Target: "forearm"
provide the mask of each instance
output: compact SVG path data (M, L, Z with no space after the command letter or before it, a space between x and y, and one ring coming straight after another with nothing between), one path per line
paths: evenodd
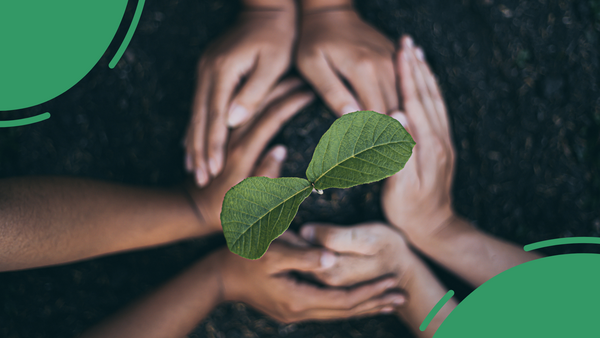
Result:
M512 267L540 257L537 253L523 251L523 248L484 233L474 227L464 219L457 217L453 217L448 222L433 233L411 236L414 245L428 256L468 282L473 286L477 287L496 275Z
M300 0L301 6L303 13L311 12L316 11L326 10L330 8L336 8L347 7L351 8L353 4L353 0Z
M200 222L192 206L182 191L163 191L121 186L113 184L81 179L40 177L0 179L0 271L28 268L63 263L115 252L157 245L211 233L219 230Z
M448 315L456 307L457 302L452 298L446 303L434 317L427 327L426 331L420 331L420 326L430 312L443 297L448 291L438 280L424 263L419 261L413 270L408 280L403 286L408 295L408 302L398 310L398 315L411 329L419 338L429 338L433 336L437 329Z
M185 337L216 306L221 302L221 284L215 255L211 255L193 266L158 290L95 327L82 336L86 338L99 337Z
M278 9L291 10L295 10L295 0L242 0L242 4L247 8L263 8Z

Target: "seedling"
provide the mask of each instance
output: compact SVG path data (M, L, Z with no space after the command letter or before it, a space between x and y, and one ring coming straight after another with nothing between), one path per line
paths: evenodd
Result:
M398 121L388 116L370 111L361 111L345 115L336 120L319 142L306 172L307 179L295 178L285 178L249 177L230 189L225 196L221 214L221 221L225 237L229 248L232 252L249 259L258 259L266 252L271 242L287 230L298 210L300 204L309 196L313 189L319 192L329 188L349 188L357 185L375 182L393 175L402 169L412 153L415 142Z

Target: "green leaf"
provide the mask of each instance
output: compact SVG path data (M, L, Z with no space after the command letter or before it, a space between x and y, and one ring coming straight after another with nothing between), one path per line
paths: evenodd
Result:
M354 186L378 181L390 176L402 169L411 155L415 142L398 121L386 115L370 111L361 111L345 115L337 119L321 139L316 148L306 173L309 181L313 183L315 188L319 190L330 188L348 188Z
M221 215L221 221L225 237L230 251L246 258L255 259L261 258L267 250L271 242L286 231L296 214L299 206L312 191L312 186L307 180L298 178L281 178L273 179L265 177L251 177L242 181L227 192L224 199Z

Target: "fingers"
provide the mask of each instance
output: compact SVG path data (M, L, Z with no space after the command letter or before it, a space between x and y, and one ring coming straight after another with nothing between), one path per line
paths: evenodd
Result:
M394 293L378 297L363 302L350 309L312 309L302 314L306 319L321 320L337 319L355 317L361 317L383 313L391 313L398 307L404 305L406 301L406 297L400 293Z
M304 271L311 271L329 268L335 264L335 255L329 251L323 249L302 247L291 245L282 241L274 241L262 260L264 259L263 263L270 269L273 274L291 270Z
M387 226L379 223L371 223L369 224L346 227L337 226L329 224L308 224L303 226L300 233L303 238L312 243L320 245L330 250L340 253L355 253L365 255L375 255L386 242Z
M258 109L272 90L279 78L284 72L286 63L279 65L274 65L272 60L259 57L256 68L246 82L232 101L228 115L228 125L233 128L237 127L246 122L259 111Z
M300 70L304 76L312 85L331 109L339 116L348 113L361 110L359 105L355 98L344 84L327 60L322 51L316 51L314 56L301 58L302 62L298 64Z
M262 112L266 107L268 107L275 102L282 99L287 96L294 91L298 89L304 85L304 82L298 78L292 77L283 80L275 86L263 101L259 108L258 107L258 112ZM237 128L230 133L230 137L229 144L237 144L242 137L253 127L253 123L246 123L241 126ZM255 119L259 116L255 114L254 119Z
M281 167L285 159L287 154L287 150L284 146L278 145L271 149L264 157L261 162L256 169L253 176L262 176L271 178L275 178L279 177L280 173Z
M360 304L372 299L377 298L389 289L394 288L398 282L391 278L387 278L382 280L357 287L349 289L318 289L310 291L310 296L307 296L302 304L308 308L325 308L333 310L350 310L354 309ZM304 286L308 288L311 286Z
M398 54L398 74L400 86L400 94L403 98L405 110L413 131L412 136L418 144L421 138L426 139L432 132L430 124L425 114L424 109L420 101L420 96L413 75L410 58L412 58L412 54L410 50L413 46L413 40L409 37L403 37L401 43L402 49Z
M391 48L389 54L382 54L371 52L363 52L351 58L345 53L332 55L332 60L343 76L349 81L350 85L354 90L360 102L361 107L366 110L376 111L383 114L387 114L393 109L398 109L396 87L396 80L394 74L393 58L392 57L393 48Z
M311 244L291 230L286 230L277 240L286 242L287 243L294 246L303 247L309 247L312 245Z
M201 187L207 184L209 180L209 174L206 158L206 129L208 109L208 101L211 91L210 84L212 80L212 72L203 70L203 61L201 61L199 69L199 78L194 98L192 118L188 128L186 139L186 166L189 171L193 171L196 183Z
M433 104L436 117L440 127L438 132L446 137L450 142L449 133L449 125L446 107L437 82L429 66L425 61L424 57L424 53L421 48L417 48L414 55L417 55L417 65L422 74L428 89L429 97Z
M256 122L248 131L246 135L239 140L239 146L236 146L235 151L240 152L241 163L254 163L264 148L276 133L280 130L281 126L304 107L314 100L314 94L311 92L299 92L293 94L270 107Z

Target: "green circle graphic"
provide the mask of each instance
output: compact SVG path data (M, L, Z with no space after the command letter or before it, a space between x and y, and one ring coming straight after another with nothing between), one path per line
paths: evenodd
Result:
M517 338L534 337L555 338L574 337L600 337L600 254L566 254L542 258L522 264L505 271L491 279L475 290L454 309L441 325L434 336L436 338L476 338L484 337L488 338L505 337Z
M48 101L64 93L82 79L94 66L105 52L116 33L126 8L127 0L58 0L54 1L40 0L31 1L0 1L0 69L0 110L13 110L31 107Z

